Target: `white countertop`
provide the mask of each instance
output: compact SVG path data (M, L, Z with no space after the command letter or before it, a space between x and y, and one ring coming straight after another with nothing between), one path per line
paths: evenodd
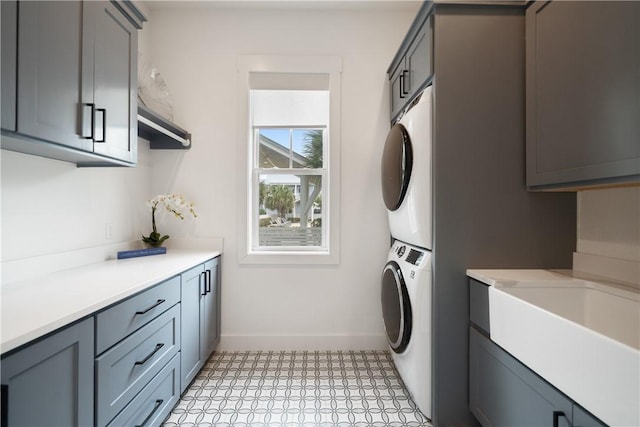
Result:
M100 262L47 275L41 278L3 285L1 289L1 334L0 349L2 353L9 351L128 297L153 285L157 284L207 260L221 255L221 251L203 250L187 250L169 249L166 254Z

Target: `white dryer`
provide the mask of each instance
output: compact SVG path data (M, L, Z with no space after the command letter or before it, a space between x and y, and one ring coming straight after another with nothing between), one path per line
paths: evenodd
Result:
M395 365L406 387L417 406L426 417L431 419L431 385L432 381L431 368L431 338L432 334L431 321L432 284L431 271L431 252L396 240L390 249L387 262L382 273L381 294L382 310L387 339Z
M383 199L388 211L389 226L392 237L426 249L432 250L432 196L431 181L432 159L432 86L428 86L406 109L402 116L392 127L386 139L382 157L381 171Z

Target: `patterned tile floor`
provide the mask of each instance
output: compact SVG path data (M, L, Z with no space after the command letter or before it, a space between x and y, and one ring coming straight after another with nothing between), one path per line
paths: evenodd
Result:
M164 422L164 427L207 427L316 426L431 427L430 423L419 411L409 396L394 366L390 353L384 351L293 352L215 352Z

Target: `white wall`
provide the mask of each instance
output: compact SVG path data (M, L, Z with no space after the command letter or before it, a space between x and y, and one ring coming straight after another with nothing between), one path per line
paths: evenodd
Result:
M196 203L199 217L188 232L197 237L223 237L225 244L223 260L222 336L221 349L350 349L385 348L379 298L379 276L387 256L388 234L386 215L379 188L380 154L388 128L388 99L386 69L420 5L416 2L398 9L364 4L336 10L311 8L277 9L270 7L202 7L178 8L166 5L152 11L150 22L151 55L173 94L175 121L193 133L193 149L179 153L153 152L153 187L184 190L185 196ZM237 258L238 221L243 221L243 213L237 211L238 197L244 197L244 189L239 188L238 145L247 143L238 136L237 92L237 57L245 54L281 54L340 55L343 59L342 90L342 162L341 263L336 266L239 266ZM168 230L187 226L173 222Z
M150 196L149 142L140 140L138 166L134 168L77 168L75 164L7 151L1 149L1 200L2 284L38 276L54 271L115 257L117 251L125 248L144 230L148 215L146 201ZM105 224L111 224L111 237L106 236Z
M640 286L640 187L617 188L585 191L578 193L578 207L577 252L574 256L574 269L633 284Z

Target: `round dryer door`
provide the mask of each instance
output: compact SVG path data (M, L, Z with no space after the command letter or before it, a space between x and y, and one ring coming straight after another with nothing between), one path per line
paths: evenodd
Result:
M389 261L383 270L381 294L383 317L386 331L387 339L393 351L397 353L402 353L406 348L410 340L412 325L412 317L411 306L408 293L400 267L395 261Z
M411 143L409 135L405 127L401 124L397 122L391 129L387 137L384 148L383 153L381 169L382 181L382 190L384 202L389 211L396 211L401 205L408 188L411 174L413 159Z

